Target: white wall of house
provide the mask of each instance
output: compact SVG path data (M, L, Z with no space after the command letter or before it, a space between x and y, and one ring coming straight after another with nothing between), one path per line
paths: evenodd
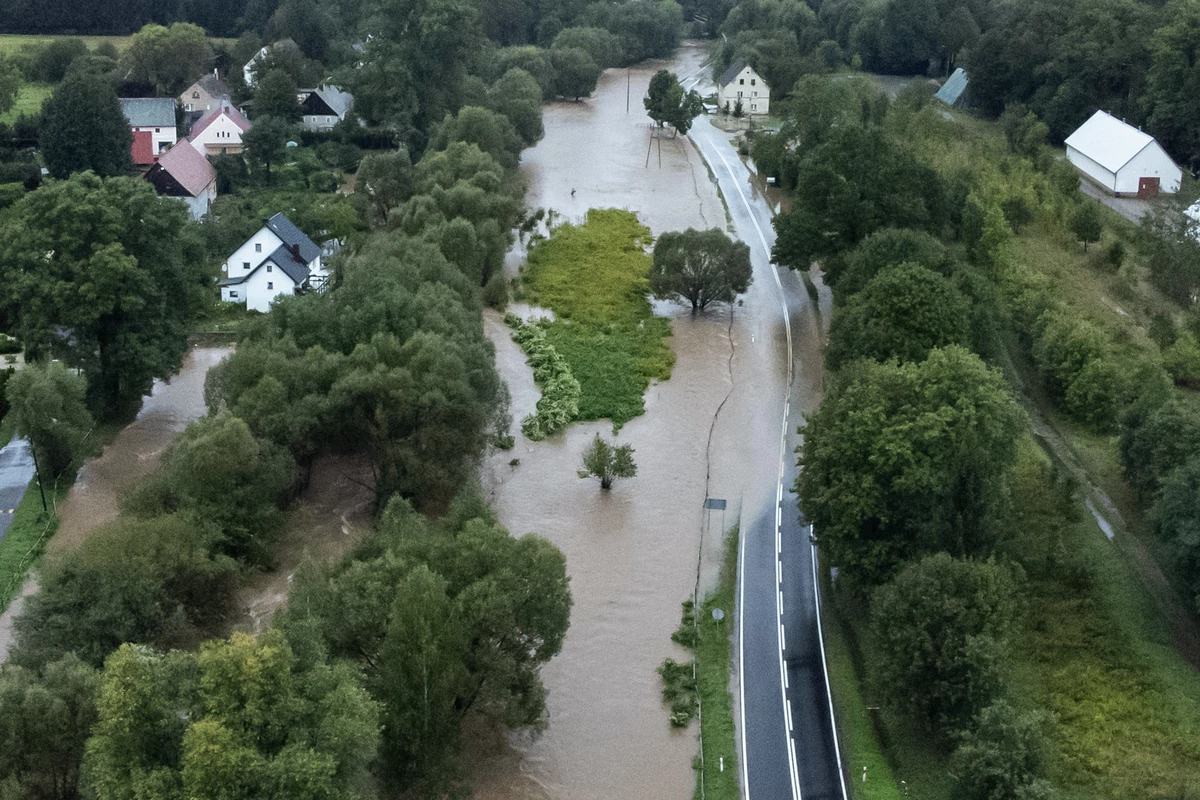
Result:
M314 131L326 131L331 130L340 121L338 117L334 115L304 115L302 125L305 130Z
M150 133L152 139L154 152L156 155L164 152L177 142L176 126L164 127L144 127L134 126L130 129L135 133L146 132Z
M222 114L206 128L194 136L190 143L201 154L207 156L214 156L226 153L236 154L242 151L242 129L228 117Z
M232 254L223 265L222 270L226 278L240 278L247 275L275 250L281 245L283 241L264 225L249 239Z
M770 100L770 89L750 66L746 66L733 80L719 88L718 105L723 111L728 103L730 113L741 99L743 114L764 115L769 114Z
M1112 172L1073 147L1069 146L1066 149L1068 160L1088 178L1111 192L1116 192L1116 175Z
M1119 170L1116 177L1116 193L1137 195L1140 179L1144 177L1158 177L1160 181L1160 192L1165 193L1174 193L1178 192L1183 172L1173 162L1160 145L1156 142L1152 142Z
M268 311L276 298L282 295L292 295L295 291L295 284L283 271L272 264L268 263L252 274L250 278L240 285L246 296L246 304L248 309L259 311L264 313Z
M210 208L211 204L216 198L216 184L214 180L198 197L187 197L177 198L184 200L189 209L189 213L192 219L198 220L206 216Z

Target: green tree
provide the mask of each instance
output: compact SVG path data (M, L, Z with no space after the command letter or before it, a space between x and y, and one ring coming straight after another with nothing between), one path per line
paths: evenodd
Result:
M201 264L205 251L183 204L163 204L147 181L127 178L103 179L87 173L44 186L15 204L0 232L0 302L18 326L29 353L38 357L57 356L87 376L90 408L101 419L121 418L136 411L155 378L167 378L181 366L191 317L212 286Z
M290 455L279 445L257 439L244 421L225 413L191 423L166 451L156 472L138 487L126 501L125 508L142 516L173 513L184 510L219 526L222 533L221 551L255 566L268 567L273 562L269 546L282 532L283 524L281 509L286 503L295 482L295 465Z
M1195 57L1195 44L1200 38L1200 10L1190 3L1176 2L1168 4L1163 26L1154 31L1148 42L1151 53L1151 60L1146 76L1146 88L1141 100L1146 113L1146 126L1167 150L1186 160L1194 167L1200 159L1200 109L1190 100L1200 92L1200 64Z
M488 91L488 105L494 111L507 117L520 136L525 146L531 146L540 140L544 134L542 115L542 90L532 75L518 68L514 68L507 71Z
M698 93L694 91L685 93L677 77L667 70L661 70L652 77L646 97L643 102L649 116L661 127L665 124L670 124L679 133L686 134L690 128L694 118L703 112L703 103Z
M31 364L9 377L5 391L11 414L16 424L17 435L29 439L42 480L52 481L70 470L82 455L84 439L94 425L85 401L86 383L83 378L72 374L59 362Z
M896 358L901 362L921 361L932 349L954 344L967 345L970 341L970 314L967 300L946 278L926 268L911 263L885 269L872 279L861 293L852 297L834 316L826 352L827 365L834 370L856 358L870 358L880 361Z
M378 709L348 667L329 665L317 642L305 642L308 652L296 653L281 631L271 629L257 639L244 632L203 644L198 654L179 652L163 654L146 647L123 645L105 664L98 701L98 721L88 745L85 762L88 790L99 800L129 800L140 797L222 797L231 800L268 797L352 799L368 792L369 768L379 744Z
M254 122L251 128L243 134L243 142L247 158L256 169L262 169L265 181L270 182L272 165L278 166L285 157L287 144L294 131L293 126L285 119L269 116L260 116Z
M871 234L862 240L845 258L832 261L823 276L825 282L834 287L836 297L840 300L862 291L879 272L908 263L920 266L940 274L949 275L954 267L944 244L929 233L908 228L887 228Z
M577 48L560 48L551 51L551 61L555 72L554 95L573 99L577 101L582 97L590 96L595 88L602 70L585 51Z
M1146 499L1156 492L1162 479L1173 470L1182 465L1196 452L1200 451L1200 415L1179 397L1161 398L1146 397L1129 406L1122 417L1119 446L1123 475Z
M72 73L44 103L42 121L39 131L39 142L43 158L51 175L57 178L65 178L72 173L90 170L105 177L123 174L129 169L131 162L132 133L111 84L104 78L86 73Z
M19 788L18 796L51 800L70 800L78 795L79 769L86 741L96 717L95 700L100 678L94 669L83 663L71 653L39 670L28 670L9 664L0 669L0 739L5 745L0 754L0 786L8 779L14 780Z
M601 28L591 27L573 27L562 30L554 39L552 47L556 49L575 48L585 51L601 69L617 66L623 61L623 49L620 39L610 32Z
M614 480L618 478L631 478L636 476L637 469L633 459L634 449L629 445L614 446L596 434L592 442L584 451L582 459L583 469L577 473L580 478L598 478L603 490L611 489Z
M1143 218L1138 240L1138 249L1149 268L1151 283L1185 308L1193 304L1193 297L1200 295L1200 243L1195 236L1196 223L1183 213L1181 207L1168 203L1159 203Z
M746 244L734 241L717 229L699 231L690 228L686 231L664 233L656 243L650 277L650 289L658 299L679 298L690 303L694 314L714 302L730 303L749 287L752 277L749 249Z
M1182 386L1192 388L1200 388L1200 344L1190 331L1185 331L1168 347L1163 352L1163 366L1176 384Z
M904 364L859 361L847 367L817 412L808 419L797 487L803 509L815 527L827 557L847 574L868 583L881 583L905 560L942 549L960 556L988 554L996 544L1008 500L1007 482L1018 435L1023 428L1022 413L1010 396L1000 375L967 350L953 346L932 351L924 361Z
M447 116L431 140L430 145L433 150L444 150L457 141L475 144L479 149L493 157L506 170L516 169L524 145L510 121L502 114L478 107L465 106L455 116Z
M946 739L967 728L972 719L997 696L1001 683L1000 670L1016 616L1015 582L1009 569L996 563L954 559L946 553L937 553L903 567L891 582L876 589L872 596L870 617L877 662L873 675L891 704L913 713L920 722Z
M1048 126L1042 122L1023 104L1018 103L1007 106L999 121L1005 136L1010 152L1032 159L1036 158L1046 141L1049 130Z
M167 27L155 24L148 24L132 37L120 61L130 79L154 85L159 93L168 96L176 96L199 77L209 71L213 54L203 29L191 23L176 22Z
M1097 203L1085 198L1077 204L1071 214L1069 222L1071 231L1077 240L1082 242L1085 253L1089 243L1099 242L1103 231L1103 224Z
M1056 795L1044 777L1050 757L1050 736L1053 720L1050 714L1042 711L1021 712L1005 701L998 700L982 710L952 756L951 771L954 781L954 797L963 800L1048 800Z
M62 81L75 61L87 55L88 51L86 43L80 38L57 38L37 46L28 69L28 77L34 81L50 84L56 84Z
M1200 607L1200 459L1193 455L1183 464L1173 469L1164 477L1154 502L1152 512L1154 528L1157 537L1166 545L1177 574L1184 580L1198 607Z
M265 73L259 80L255 88L253 98L253 110L256 122L263 117L270 117L292 123L299 123L303 115L303 109L297 101L297 87L293 78L283 69L274 69Z
M568 624L571 601L564 557L551 543L530 534L519 539L510 537L481 499L461 496L437 523L415 513L407 503L394 499L379 524L351 559L330 570L311 565L298 574L282 625L289 634L298 628L318 631L334 657L346 657L362 667L370 691L383 706L383 772L394 788L443 783L454 772L452 763L463 719L473 712L496 724L516 728L542 723L546 696L539 675L540 666L560 651Z
M404 203L413 195L415 178L413 168L408 151L402 147L395 151L371 154L363 158L356 173L355 194L366 201L378 223L386 222L390 210Z
M551 57L551 52L542 48L530 46L516 46L503 48L497 52L497 73L502 75L513 69L520 69L533 77L542 91L542 99L548 100L555 97L556 72Z

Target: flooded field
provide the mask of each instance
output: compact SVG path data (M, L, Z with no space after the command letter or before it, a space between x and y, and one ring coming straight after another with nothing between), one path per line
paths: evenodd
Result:
M520 435L519 420L532 411L539 396L523 355L496 314L487 317L488 334L497 347L498 368L513 394L515 449L497 454L485 465L484 484L501 518L514 534L534 531L552 540L566 555L575 603L563 652L542 671L549 693L549 727L539 738L481 733L469 738L466 753L476 797L503 800L522 798L688 798L694 789L695 728L673 733L661 701L658 668L664 658L687 656L669 640L680 619L680 602L713 585L722 529L737 524L742 503L774 494L776 461L751 458L751 453L778 452L779 415L758 413L764 399L782 397L785 371L781 307L768 275L759 275L740 308L712 310L695 318L682 305L658 304L655 310L671 318L677 362L671 379L648 388L645 415L625 425L616 441L634 445L639 475L604 494L595 482L575 477L582 449L594 433L612 434L608 422L572 425L565 434L534 445ZM673 62L650 62L632 70L609 70L591 101L549 105L545 114L546 138L522 157L530 185L529 206L555 209L565 219L580 220L591 206L634 210L655 234L688 227L726 227L724 210L702 160L685 138L662 140L662 167L658 166L658 141L646 166L650 130L640 102L652 73L666 65L683 78L699 69L705 51L686 45ZM703 511L705 496L727 499L725 514ZM627 73L630 87L630 114L625 114Z

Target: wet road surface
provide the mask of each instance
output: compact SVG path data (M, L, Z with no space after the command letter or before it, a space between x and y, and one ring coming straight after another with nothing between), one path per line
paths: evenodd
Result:
M764 412L780 422L773 504L744 508L739 573L739 642L743 788L746 797L821 800L847 797L821 640L815 549L809 542L808 529L799 523L796 498L791 490L796 478L795 450L803 442L796 432L806 414L815 410L821 397L822 365L821 353L822 319L828 319L832 304L829 292L818 285L822 314L818 313L799 275L770 265L770 248L774 241L769 204L755 189L729 138L701 118L690 135L715 170L740 239L750 245L756 285L768 283L776 289L775 312L784 329L782 346L790 358L786 389L774 397L764 397Z
M28 441L24 439L14 438L11 442L0 449L0 541L2 541L12 523L13 513L19 504L35 473L34 464Z

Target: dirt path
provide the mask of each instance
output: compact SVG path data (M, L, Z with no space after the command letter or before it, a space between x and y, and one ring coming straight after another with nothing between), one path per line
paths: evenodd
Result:
M634 445L639 475L606 493L574 475L583 446L597 432L612 435L608 422L576 424L563 434L535 445L520 435L519 420L534 408L538 395L525 360L496 314L487 318L487 333L497 348L498 369L512 392L516 448L493 456L485 465L484 483L501 519L515 535L533 530L551 540L565 552L575 604L563 652L542 671L549 694L549 727L540 738L482 733L468 737L466 757L475 795L480 798L570 798L690 798L694 785L695 729L673 733L661 703L658 667L664 658L685 656L668 638L679 623L681 601L691 596L699 573L702 590L714 584L720 542L716 532L737 522L743 499L755 492L773 492L774 471L770 463L755 463L748 454L778 447L778 421L755 413L761 393L782 394L782 350L754 344L783 333L773 286L753 285L742 307L695 316L679 305L659 304L655 309L672 320L676 366L671 379L648 388L645 414L624 426L617 441ZM529 206L553 208L566 218L579 221L591 206L634 210L655 234L688 227L725 227L725 213L705 165L685 138L662 140L662 167L655 140L649 167L644 163L651 134L639 102L653 73L665 65L683 77L699 69L704 50L685 46L672 63L646 63L629 72L631 114L625 116L626 71L608 71L590 102L547 106L545 139L522 158L530 185ZM705 495L729 501L724 518L703 511Z

